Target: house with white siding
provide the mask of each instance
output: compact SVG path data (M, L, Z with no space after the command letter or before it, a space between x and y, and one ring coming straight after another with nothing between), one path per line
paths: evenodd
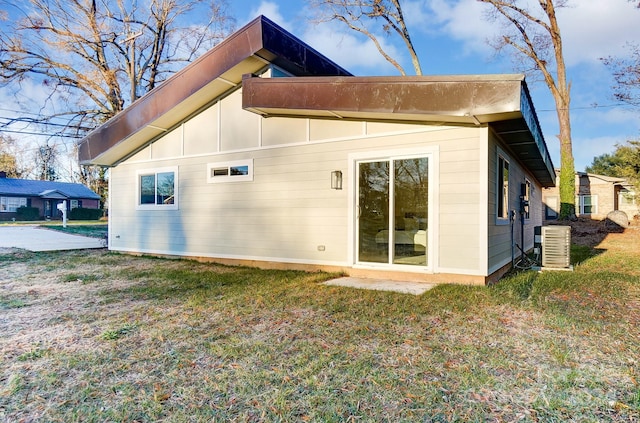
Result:
M356 77L266 18L260 16L85 137L79 144L80 163L110 166L109 248L114 251L188 257L225 263L267 267L338 271L354 276L433 282L484 284L496 279L511 267L514 245L524 238L524 249L533 247L533 227L542 223L541 188L555 185L555 173L523 75L493 75L394 77Z

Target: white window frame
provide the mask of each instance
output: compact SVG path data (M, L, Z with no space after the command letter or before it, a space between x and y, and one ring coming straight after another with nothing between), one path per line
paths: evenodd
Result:
M510 161L507 155L499 148L498 149L496 163L496 188L495 209L496 225L504 225L509 223L510 205ZM507 184L506 189L503 182L504 177L500 177L502 173L501 170L501 161L506 164L506 168L509 173L507 175ZM504 199L505 215L501 215L500 205L501 197ZM502 169L504 169L503 165Z
M13 213L17 212L17 208L22 207L26 207L28 202L26 197L8 197L4 196L0 198L0 212L7 213Z
M179 189L178 166L173 167L155 168L139 170L136 173L136 189L135 193L136 197L136 210L177 210L179 201ZM157 191L157 175L163 173L170 173L170 172L174 173L174 200L172 204L141 204L141 177L143 176L154 175L156 182L155 186Z
M578 211L579 215L593 215L598 213L598 196L591 194L587 194L583 195L578 195L577 203L578 205ZM584 200L585 197L591 197L591 204L588 206L592 207L592 213L585 213L584 210L585 205Z
M224 162L208 163L207 166L207 183L214 183L243 182L253 181L253 159L247 159L249 160L228 161ZM247 174L233 174L233 168L244 168L247 167ZM218 175L213 174L215 171L219 171Z
M530 220L531 216L531 211L532 205L531 203L532 185L531 181L527 178L525 178L525 193L524 200L528 202L528 206L526 210L525 217L524 215L525 220Z

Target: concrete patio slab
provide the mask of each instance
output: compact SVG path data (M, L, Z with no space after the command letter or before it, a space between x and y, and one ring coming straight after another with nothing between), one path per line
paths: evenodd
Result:
M0 248L7 249L14 248L23 249L36 252L43 251L56 251L82 249L92 249L105 248L104 241L101 239L69 234L63 232L32 226L2 226L0 229Z
M323 285L349 287L359 289L363 289L398 292L407 294L420 295L434 287L436 285L418 282L393 281L381 279L373 279L350 277L342 277L336 279L330 280L323 283Z

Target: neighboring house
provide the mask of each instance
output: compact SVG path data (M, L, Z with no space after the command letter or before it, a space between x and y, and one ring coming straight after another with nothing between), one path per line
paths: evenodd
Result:
M580 217L586 217L596 220L606 219L609 212L619 210L625 212L630 219L639 214L638 204L633 186L625 179L581 172L576 172L575 177L576 199L575 198L576 215ZM560 211L559 191L557 187L543 188L542 197L545 221L557 219ZM558 178L559 178L559 171L555 170Z
M42 219L61 218L57 205L67 200L67 211L78 207L98 209L100 205L100 196L82 184L50 181L29 180L6 178L4 172L0 172L0 220L5 221L18 217L16 212L19 207L31 207L38 208Z
M521 192L531 205L524 215L525 249L533 246L533 227L542 223L541 188L554 185L555 175L523 75L396 77L355 77L264 17L259 17L84 138L79 145L80 163L110 166L109 249L125 252L206 258L225 263L310 270L323 269L354 275L405 280L484 284L502 275L511 265L514 239L520 240L520 224L510 212L519 210Z

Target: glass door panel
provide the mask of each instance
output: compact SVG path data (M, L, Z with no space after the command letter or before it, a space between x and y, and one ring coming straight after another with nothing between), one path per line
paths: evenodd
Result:
M393 161L394 189L394 244L393 264L418 265L426 266L427 262L428 176L428 161L426 157L419 158L403 159Z
M364 262L388 263L389 259L388 245L389 209L389 161L359 163L358 169L359 175L358 191L359 195L358 246L358 260Z

